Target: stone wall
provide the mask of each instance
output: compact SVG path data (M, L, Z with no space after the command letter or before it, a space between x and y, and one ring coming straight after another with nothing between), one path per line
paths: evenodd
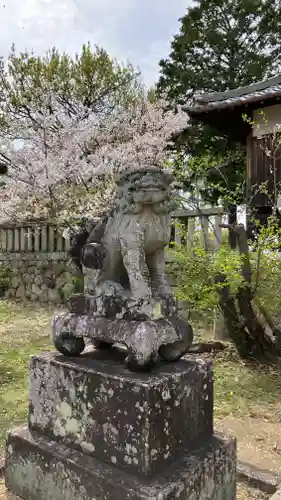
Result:
M70 260L66 252L27 253L23 252L4 252L0 254L0 297L4 296L17 299L25 299L45 303L63 303L67 297L76 292L81 291L83 279L77 268ZM8 282L8 289L3 293L2 286L3 281ZM92 279L91 271L86 274L85 281L87 287L88 279ZM175 284L172 276L168 276L168 280L173 289Z
M3 277L8 276L7 280L9 285L5 295L11 298L25 299L42 302L61 303L72 293L76 291L81 279L79 272L74 265L70 262L69 258L65 252L59 252L53 253L50 252L46 253L0 253L0 289Z

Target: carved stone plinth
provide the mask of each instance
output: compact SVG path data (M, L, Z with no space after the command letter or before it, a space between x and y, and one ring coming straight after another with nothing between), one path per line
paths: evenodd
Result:
M128 354L126 361L129 367L135 371L146 369L156 361L158 356L167 361L175 361L181 358L187 351L192 342L193 334L191 326L176 316L165 318L160 315L160 319L150 319L136 320L113 317L98 316L93 313L84 314L85 301L82 296L80 304L80 299L76 301L76 312L64 312L54 316L52 328L52 340L58 351L67 356L79 356L85 348L84 338L90 338L95 346L102 347L109 347L114 344L122 342L128 349ZM92 300L96 305L96 299L90 297L88 301Z
M235 500L236 468L235 441L213 433L213 402L212 369L210 361L192 358L173 364L161 364L150 373L132 374L123 366L124 352L115 348L106 351L94 351L85 353L78 358L68 358L57 353L48 353L32 358L30 366L30 399L28 427L24 426L11 432L7 438L5 476L6 486L25 500L113 500L117 498L135 500Z

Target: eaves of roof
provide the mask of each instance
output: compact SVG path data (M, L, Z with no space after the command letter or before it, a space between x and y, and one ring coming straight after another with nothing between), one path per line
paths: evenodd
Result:
M258 103L270 99L281 98L281 75L253 84L235 89L224 91L226 92L216 92L209 94L194 95L193 104L182 105L182 109L192 116L198 114L207 113L211 111L216 111L224 109L245 106L255 103Z

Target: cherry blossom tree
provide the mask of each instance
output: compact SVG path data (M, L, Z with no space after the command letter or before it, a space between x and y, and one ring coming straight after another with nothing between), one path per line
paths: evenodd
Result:
M7 174L4 178L5 184L1 189L2 207L2 217L17 218L52 217L58 220L68 220L82 216L86 218L101 214L109 205L114 195L114 176L125 168L143 165L165 165L171 154L168 147L174 134L179 134L187 125L186 114L181 111L167 111L166 103L162 100L151 102L145 94L126 104L111 106L110 102L98 113L80 104L75 113L68 113L66 107L62 106L56 93L46 92L44 96L44 108L41 103L40 111L33 110L32 121L25 118L13 124L14 137L20 138L20 142L7 137L0 140L0 162L8 167Z

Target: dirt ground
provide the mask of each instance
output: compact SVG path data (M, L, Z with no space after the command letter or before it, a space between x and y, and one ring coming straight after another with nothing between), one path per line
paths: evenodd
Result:
M0 500L21 500L18 496L14 495L7 490L4 485L0 483Z
M237 439L238 458L242 461L255 466L261 469L280 473L281 469L281 424L276 422L271 422L266 419L246 417L238 418L232 416L228 416L221 420L216 420L215 425L217 429L229 434L234 435Z
M269 495L260 491L256 489L251 488L246 485L242 483L238 483L237 488L237 493L236 500L269 500L271 495ZM2 500L1 496L0 495L0 500ZM9 498L6 500L10 500Z

